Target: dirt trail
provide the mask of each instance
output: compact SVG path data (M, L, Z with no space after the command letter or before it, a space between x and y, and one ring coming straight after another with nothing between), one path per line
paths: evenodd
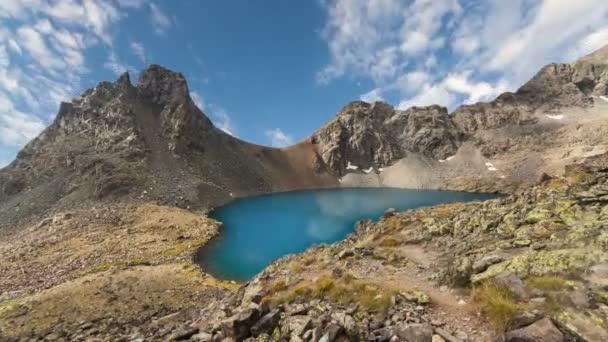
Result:
M406 258L410 261L406 267L388 267L384 266L371 268L372 272L369 272L370 268L353 267L352 271L356 277L374 281L378 279L382 280L380 285L405 291L419 290L431 297L431 303L426 312L434 325L454 328L458 338L479 341L491 341L493 337L492 327L479 316L476 309L469 301L469 289L459 288L449 288L445 286L439 286L437 280L437 273L434 263L439 253L433 250L425 248L419 245L404 245L388 249L390 251Z

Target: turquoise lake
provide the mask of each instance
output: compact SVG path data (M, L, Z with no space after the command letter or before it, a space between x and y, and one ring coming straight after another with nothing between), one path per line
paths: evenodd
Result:
M389 188L343 188L337 189L290 192L239 199L212 212L210 216L221 222L220 234L199 250L195 258L205 271L219 278L241 281L249 279L262 270L272 261L288 254L300 252L315 244L335 242L344 238L353 231L356 222L363 219L377 220L389 208L402 210L453 202L465 202L496 198L497 195L489 194L426 190L412 190Z

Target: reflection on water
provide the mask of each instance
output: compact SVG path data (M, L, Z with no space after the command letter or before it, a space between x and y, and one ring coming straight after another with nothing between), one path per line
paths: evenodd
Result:
M495 195L440 191L409 190L386 188L353 188L282 193L266 196L252 197L238 200L227 206L218 209L211 216L223 223L220 235L199 251L197 260L207 272L223 279L246 280L260 271L271 261L288 254L302 251L314 244L334 242L343 238L354 229L355 222L362 219L377 219L388 207L400 210L451 202L481 200L497 197Z

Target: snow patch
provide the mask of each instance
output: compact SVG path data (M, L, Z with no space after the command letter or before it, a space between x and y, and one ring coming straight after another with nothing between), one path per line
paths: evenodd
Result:
M350 161L348 161L348 164L346 168L348 170L358 170L359 167L355 165L352 165Z
M448 157L445 159L437 160L441 163L442 163L452 160L455 156L456 155Z
M380 172L383 172L385 170L382 168L378 168L379 173Z
M367 174L371 173L373 171L373 167L368 168L370 169L364 170L362 171L365 172Z
M564 115L560 115L562 114L558 115L544 115L548 118L554 120L562 120L564 117Z
M486 166L488 171L497 171L497 167L496 169L493 164L489 162L486 162L485 165Z
M486 162L485 165L487 167L493 167L493 164L488 162Z
M604 101L608 102L608 97L604 96L600 96L598 97Z
M501 179L505 179L507 177L503 175L502 175L498 177Z

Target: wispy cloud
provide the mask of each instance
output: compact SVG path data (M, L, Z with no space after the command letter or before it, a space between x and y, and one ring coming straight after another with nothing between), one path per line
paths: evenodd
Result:
M287 134L280 129L278 128L273 128L275 129L266 130L265 135L269 138L271 146L276 147L284 147L292 144L293 140L291 136Z
M222 108L215 106L215 110L212 113L211 118L215 125L220 129L229 134L233 136L237 136L237 132L235 127L230 116L227 111Z
M205 109L205 102L201 95L197 92L195 91L191 91L190 94L190 96L198 108L202 111L206 110Z
M608 43L608 28L606 21L608 2L601 0L583 0L575 2L548 0L529 1L523 0L506 1L430 0L337 0L322 2L327 14L327 20L321 33L331 56L331 61L316 74L317 82L324 84L341 77L364 77L374 82L374 87L364 96L387 95L400 98L401 106L429 104L433 102L453 107L461 103L492 99L499 91L513 90L531 77L544 64L575 59Z
M370 103L377 101L382 101L384 100L381 94L381 90L378 88L376 88L366 93L361 95L360 98L363 101Z
M154 3L149 3L150 14L150 18L153 25L155 29L155 32L159 34L163 34L172 27L172 22L169 16L163 12L163 11L158 5Z
M104 63L104 67L109 70L113 72L117 75L121 75L121 74L130 70L133 70L134 68L120 61L118 57L114 51L111 51L108 55L107 59Z
M147 62L146 54L145 49L143 43L137 41L133 41L130 43L130 47L133 52L134 55L137 56L141 63L145 65Z

